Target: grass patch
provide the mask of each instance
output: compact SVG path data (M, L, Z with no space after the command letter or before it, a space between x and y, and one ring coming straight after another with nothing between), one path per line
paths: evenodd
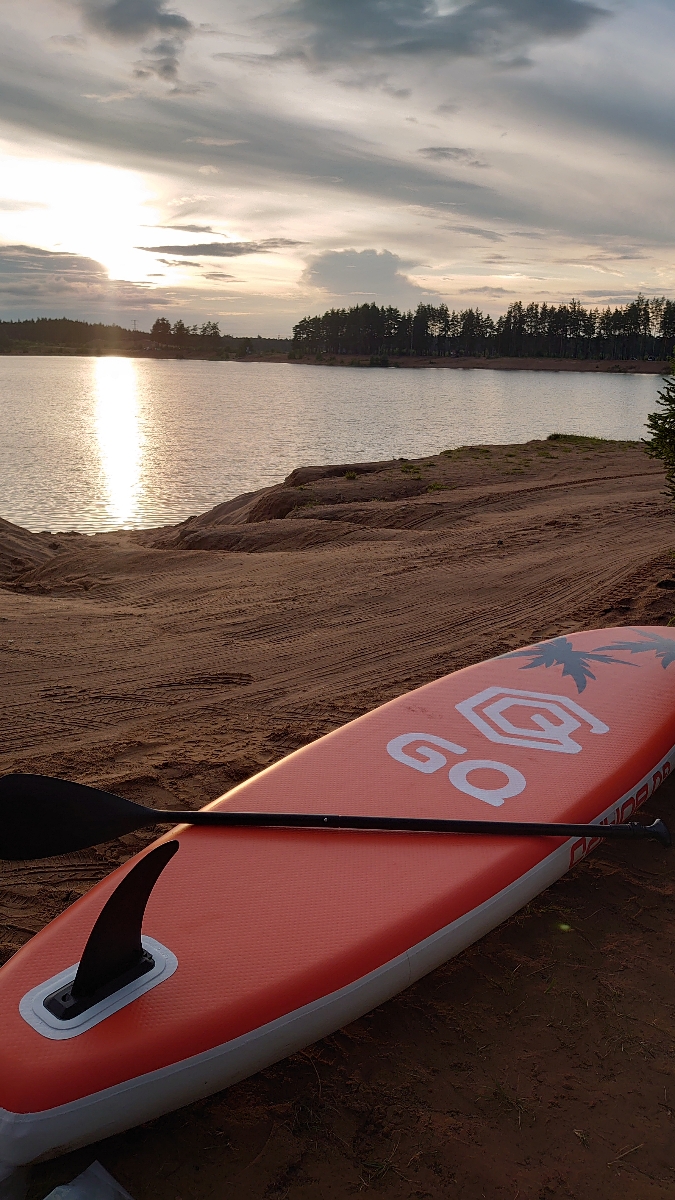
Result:
M626 447L637 446L641 444L639 440L619 440L581 435L554 432L547 436L546 442L559 442L582 446L590 448L596 446L619 447Z

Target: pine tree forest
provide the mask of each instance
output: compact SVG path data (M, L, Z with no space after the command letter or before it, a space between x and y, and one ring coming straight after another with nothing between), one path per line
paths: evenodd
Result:
M319 316L305 318L293 327L293 351L296 355L453 356L609 359L667 360L675 350L675 301L662 298L649 299L641 295L625 306L587 309L577 300L558 305L514 302L496 321L476 308L451 312L446 305L419 304L414 313L367 303L346 309L332 309Z

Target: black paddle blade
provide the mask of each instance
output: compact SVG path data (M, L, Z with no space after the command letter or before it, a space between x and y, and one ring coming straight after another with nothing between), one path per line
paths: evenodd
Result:
M38 775L17 773L0 777L0 859L19 860L55 856L108 841L147 825L152 821L152 811L111 793L68 781Z

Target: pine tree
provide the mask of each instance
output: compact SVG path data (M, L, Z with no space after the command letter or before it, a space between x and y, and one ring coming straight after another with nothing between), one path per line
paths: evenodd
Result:
M646 453L651 457L661 459L664 464L666 483L671 499L675 500L675 354L671 362L671 376L664 376L664 386L659 392L657 403L661 410L648 415L646 424L651 436L651 441L643 440Z

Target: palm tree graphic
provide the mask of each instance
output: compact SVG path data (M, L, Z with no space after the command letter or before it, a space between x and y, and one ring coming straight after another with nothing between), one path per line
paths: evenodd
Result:
M529 669L540 667L562 666L562 676L573 678L579 694L585 690L588 680L595 680L596 676L591 669L590 663L630 665L636 666L602 652L609 650L632 649L635 643L624 643L608 647L600 647L590 651L576 650L568 638L561 636L527 649L507 654L501 657L508 658L531 658L530 662L524 665L521 669ZM672 653L675 660L675 641L671 641ZM640 643L639 650L654 648Z
M661 662L663 668L665 669L675 661L675 639L665 637L651 631L647 632L636 628L635 632L643 641L620 641L608 646L601 647L597 650L612 650L625 651L636 654L653 651Z

